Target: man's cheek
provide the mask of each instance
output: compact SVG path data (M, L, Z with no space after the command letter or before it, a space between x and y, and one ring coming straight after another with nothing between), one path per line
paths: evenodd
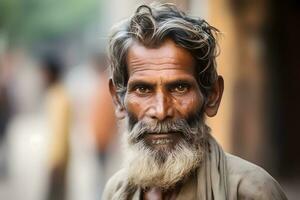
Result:
M137 117L134 113L130 112L128 112L128 123L129 127L128 127L130 131L133 129L134 125L138 122L138 118Z
M185 118L186 119L193 115L200 110L202 110L203 105L203 101L196 95L190 95L176 101L174 105L175 106L177 111L180 113L181 117Z
M149 104L146 104L145 102L135 99L128 99L128 100L125 105L125 106L127 113L131 113L131 115L135 117L135 118L139 120L143 120L143 118L147 115L146 111L148 110Z

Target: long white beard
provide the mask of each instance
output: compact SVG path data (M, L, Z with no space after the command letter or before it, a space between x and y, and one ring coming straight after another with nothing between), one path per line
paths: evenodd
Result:
M129 182L135 185L140 186L143 188L148 187L159 187L167 189L173 186L177 183L182 180L190 174L193 170L199 166L203 158L204 151L201 144L193 145L187 143L187 142L183 140L175 146L175 148L167 152L162 152L166 155L166 159L162 162L157 159L157 151L153 151L148 147L141 141L135 144L129 144L124 141L125 143L124 149L125 155L124 163L128 173Z

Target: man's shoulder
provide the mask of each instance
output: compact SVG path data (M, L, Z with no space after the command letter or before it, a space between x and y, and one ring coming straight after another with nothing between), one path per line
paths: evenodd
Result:
M106 184L105 188L103 192L102 199L113 199L113 196L120 190L124 187L124 184L126 184L126 174L124 169L122 169L117 172L110 178Z
M235 185L237 189L237 193L238 199L262 199L267 200L272 199L277 200L281 200L287 199L278 183L270 174L260 167L256 165L231 154L226 154L227 159L228 175L229 183L230 181L230 186Z

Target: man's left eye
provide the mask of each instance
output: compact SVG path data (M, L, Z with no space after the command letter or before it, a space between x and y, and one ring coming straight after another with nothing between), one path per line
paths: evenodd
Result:
M139 94L146 94L150 92L150 89L148 87L144 86L139 86L135 88L135 91Z
M176 85L172 90L172 92L180 93L183 94L181 93L186 93L187 92L189 88L188 85L182 84L178 84L180 85Z

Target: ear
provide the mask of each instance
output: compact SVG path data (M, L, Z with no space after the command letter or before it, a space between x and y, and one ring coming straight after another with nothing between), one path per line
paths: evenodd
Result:
M118 119L124 119L126 115L126 111L124 107L118 94L117 93L116 88L111 78L109 81L109 89L114 103L116 108L115 113Z
M205 113L208 115L206 116L212 117L216 115L220 104L224 88L224 81L222 77L223 76L218 76L218 78L216 82L214 84L212 90L208 96L208 99L205 106Z

